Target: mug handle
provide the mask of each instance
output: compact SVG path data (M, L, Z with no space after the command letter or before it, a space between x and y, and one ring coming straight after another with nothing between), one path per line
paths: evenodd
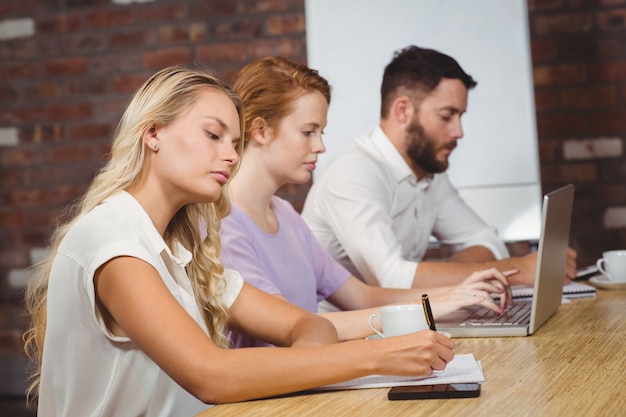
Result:
M599 271L603 274L610 279L611 279L611 277L609 273L606 270L604 266L605 262L605 259L603 258L599 258L596 263L596 265Z
M384 334L380 331L374 326L373 321L375 319L379 319L377 320L381 321L380 315L378 314L371 314L368 319L369 325L374 332L382 338L385 338Z

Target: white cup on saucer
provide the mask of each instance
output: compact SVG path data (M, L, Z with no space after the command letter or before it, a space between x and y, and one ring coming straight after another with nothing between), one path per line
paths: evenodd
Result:
M395 305L380 307L380 314L372 314L369 318L369 324L372 329L380 337L385 337L396 336L429 329L422 304L406 304L404 305ZM380 331L378 327L374 325L374 321L379 321L383 331Z
M615 282L626 282L626 250L613 250L609 251L603 252L603 257L598 259L596 263L597 269L609 280Z

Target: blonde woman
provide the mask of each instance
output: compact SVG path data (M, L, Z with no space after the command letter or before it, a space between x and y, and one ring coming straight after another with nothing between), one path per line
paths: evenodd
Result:
M158 72L143 85L130 102L118 126L109 161L98 174L68 221L53 234L50 256L27 291L27 304L33 325L27 333L27 350L39 364L29 393L31 400L38 396L38 416L192 416L211 404L244 400L290 392L370 374L426 375L443 368L453 358L453 342L435 332L386 339L337 344L337 333L331 323L244 283L238 272L224 269L219 261L220 243L217 231L221 220L230 210L224 189L238 164L242 147L243 118L239 99L216 78L200 71L175 66ZM233 329L287 348L227 349L226 329ZM197 227L199 217L207 227L202 231Z

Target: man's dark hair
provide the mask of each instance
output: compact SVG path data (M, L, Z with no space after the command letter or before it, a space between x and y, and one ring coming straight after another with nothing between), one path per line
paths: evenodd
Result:
M477 82L468 74L464 71L454 58L432 49L422 48L412 45L395 52L392 60L385 68L381 89L381 117L385 118L388 113L392 102L397 96L406 94L419 101L438 86L442 78L458 79L465 85L468 90L476 86Z

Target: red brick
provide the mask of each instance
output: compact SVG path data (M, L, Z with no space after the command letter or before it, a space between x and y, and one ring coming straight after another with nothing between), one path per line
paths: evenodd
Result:
M17 166L27 167L44 162L44 156L41 150L37 149L30 149L22 147L17 148L6 148L1 155L2 161L2 166Z
M17 10L17 6L16 5L14 6L11 2L3 1L5 2L0 2L0 20L2 20L6 17L8 17L12 12L13 14L14 8Z
M185 65L191 62L191 56L192 57L190 48L179 48L160 49L155 51L145 52L142 54L143 64L146 68L160 69L168 66L181 64Z
M80 30L82 27L82 22L79 14L71 13L62 13L64 14L59 14L37 18L35 25L37 34L60 33L71 32Z
M528 9L529 13L541 11L553 11L560 10L564 9L564 0L528 0Z
M623 36L617 37L596 39L596 55L599 57L619 57L623 56L625 50L624 46L626 42L626 37L622 35Z
M76 145L70 146L56 147L49 152L50 158L51 163L64 163L80 161L88 161L94 159L95 155L92 147L90 146Z
M613 9L613 10L597 12L595 19L597 25L600 29L607 30L623 30L626 26L626 10Z
M265 25L267 34L278 35L298 33L305 33L305 18L303 14L288 14L286 15L280 15L272 16L268 18Z
M184 43L193 42L200 42L206 40L206 25L203 23L191 23L184 25L171 25L163 26L158 29L158 36L161 44L166 44Z
M18 93L15 87L10 86L0 85L0 103L7 102L5 103L10 103L12 104L17 99L18 95Z
M114 124L116 125L128 103L128 98L123 98L118 100L99 100L97 104L97 113L99 117L108 120L115 120Z
M27 107L16 107L12 108L0 115L0 123L11 123L20 122L37 121L44 120L46 115L46 110L45 106L31 106Z
M93 114L92 104L84 102L82 103L56 104L50 106L47 112L47 116L49 120L60 120L81 119L89 117Z
M237 11L237 2L230 0L214 0L210 1L202 0L190 0L188 8L189 12L189 16L193 16L207 18L211 18L222 15L234 15Z
M553 40L542 40L538 41L531 41L531 48L532 62L536 63L548 61L552 61L556 59L558 55L558 50Z
M80 197L85 191L84 187L73 185L69 185L65 184L58 186L50 187L47 197L48 197L48 202L55 203L64 203L72 201Z
M12 79L28 79L36 77L38 74L38 69L37 71L38 64L31 64L21 63L16 65L0 66L0 80L6 81Z
M141 73L120 75L115 77L114 81L115 91L118 93L131 94L135 92L152 74L151 72L149 73Z
M60 183L63 181L67 181L75 176L74 172L66 167L59 165L39 164L39 165L31 167L27 170L24 176L24 182L34 186Z
M46 202L46 192L41 189L17 189L6 192L4 198L6 206L10 206L15 208L32 207L36 207Z
M62 89L59 83L54 81L44 81L36 86L36 93L37 97L48 99L53 99L61 97L62 93Z
M87 73L89 68L88 59L84 57L78 57L74 58L64 58L52 59L44 62L44 68L47 75L81 75Z
M626 125L624 121L626 120L626 109L622 109L617 110L595 111L589 115L590 127L590 133L595 135L610 134L622 134L626 133Z
M239 38L243 37L248 38L254 38L260 36L262 33L262 23L260 19L250 18L240 18L242 19L231 20L220 22L216 22L209 27L209 33L213 38L222 39L229 39L235 37Z
M23 183L23 171L20 166L16 166L14 170L3 165L1 172L0 179L0 196L4 190L14 187L19 186ZM4 159L2 155L4 150L0 149L0 162Z
M535 66L533 69L533 77L535 86L539 86L561 84L579 84L587 80L587 68L582 64L561 64L559 65L545 65Z
M176 21L185 18L185 7L183 3L179 4L164 5L158 4L147 4L135 10L137 21L140 22Z
M306 59L306 42L304 39L294 38L278 38L266 40L251 41L248 47L250 59L259 59L271 55L281 55L289 58L298 61L302 58Z
M582 162L580 163L575 163L544 166L546 165L541 165L541 173L542 181L557 183L589 183L596 182L599 178L597 166L596 163Z
M23 59L28 60L35 59L39 60L41 57L59 55L61 51L60 45L56 39L43 37L36 37L34 38L20 39L14 43L14 58L21 60Z
M33 125L25 126L21 129L20 141L24 143L42 143L57 142L61 140L63 136L63 128L59 123L51 124L44 124L38 123Z
M112 80L108 77L102 77L87 77L79 78L69 82L67 86L68 95L92 97L112 94L114 87Z
M560 141L552 140L540 140L538 143L539 160L543 162L548 162L555 161L560 156L561 146Z
M23 226L25 217L23 212L19 211L15 211L7 212L0 211L0 229L11 228L18 228Z
M116 27L125 26L131 24L133 21L133 12L132 8L118 8L120 9L104 10L100 10L86 13L84 19L88 28L98 29Z
M98 32L88 32L83 31L79 32L73 33L64 36L64 50L66 55L90 55L99 52L107 51L108 46L108 37Z
M129 31L118 31L111 34L109 42L110 47L115 48L134 48L140 45L144 47L152 46L156 44L156 36L153 30L149 29L148 30L142 29L141 30Z
M102 55L94 57L90 60L90 75L101 74L108 76L126 73L126 72L141 71L146 70L143 68L142 53L129 53L124 55L124 59L120 59L119 54L109 55Z
M109 139L112 133L112 128L110 124L106 123L82 123L77 125L71 126L68 130L68 135L70 140L77 140L81 141L86 140L90 141L96 139Z
M533 34L541 36L565 33L572 33L589 32L593 26L593 17L592 13L582 12L573 12L571 13L563 13L548 15L536 16L531 19L530 26Z
M563 91L562 96L563 104L565 108L583 108L592 109L597 108L610 107L618 103L618 91L617 87L590 87L588 88L570 89Z
M262 1L255 1L243 2L241 6L242 8L241 12L250 13L273 13L282 12L288 10L292 7L287 0L266 0Z
M246 60L246 47L244 43L223 43L221 44L199 45L196 48L196 58L197 62L210 66L214 66L215 63L232 62L241 62Z
M589 68L589 76L590 80L603 82L614 81L626 81L626 61L612 61L610 62L604 62L591 64Z
M626 5L626 0L598 0L598 4L602 6L615 6Z
M586 118L582 117L578 114L560 114L538 114L537 119L537 127L539 137L572 136L584 136L588 131L588 127Z
M598 0L598 4L602 6L615 6L626 5L626 0Z
M31 210L28 217L30 222L39 229L44 229L46 234L50 235L54 227L58 224L67 220L67 211L66 211L71 200L56 202L47 201L47 203L44 207L39 207L35 210ZM33 241L33 247L41 246L41 244ZM47 241L47 239L39 241Z
M625 85L622 89L621 98L622 96L622 101L626 103L626 87Z
M535 90L535 107L537 111L542 111L547 110L556 109L560 108L561 104L560 95L558 91L552 89L548 90L542 89L544 90Z

